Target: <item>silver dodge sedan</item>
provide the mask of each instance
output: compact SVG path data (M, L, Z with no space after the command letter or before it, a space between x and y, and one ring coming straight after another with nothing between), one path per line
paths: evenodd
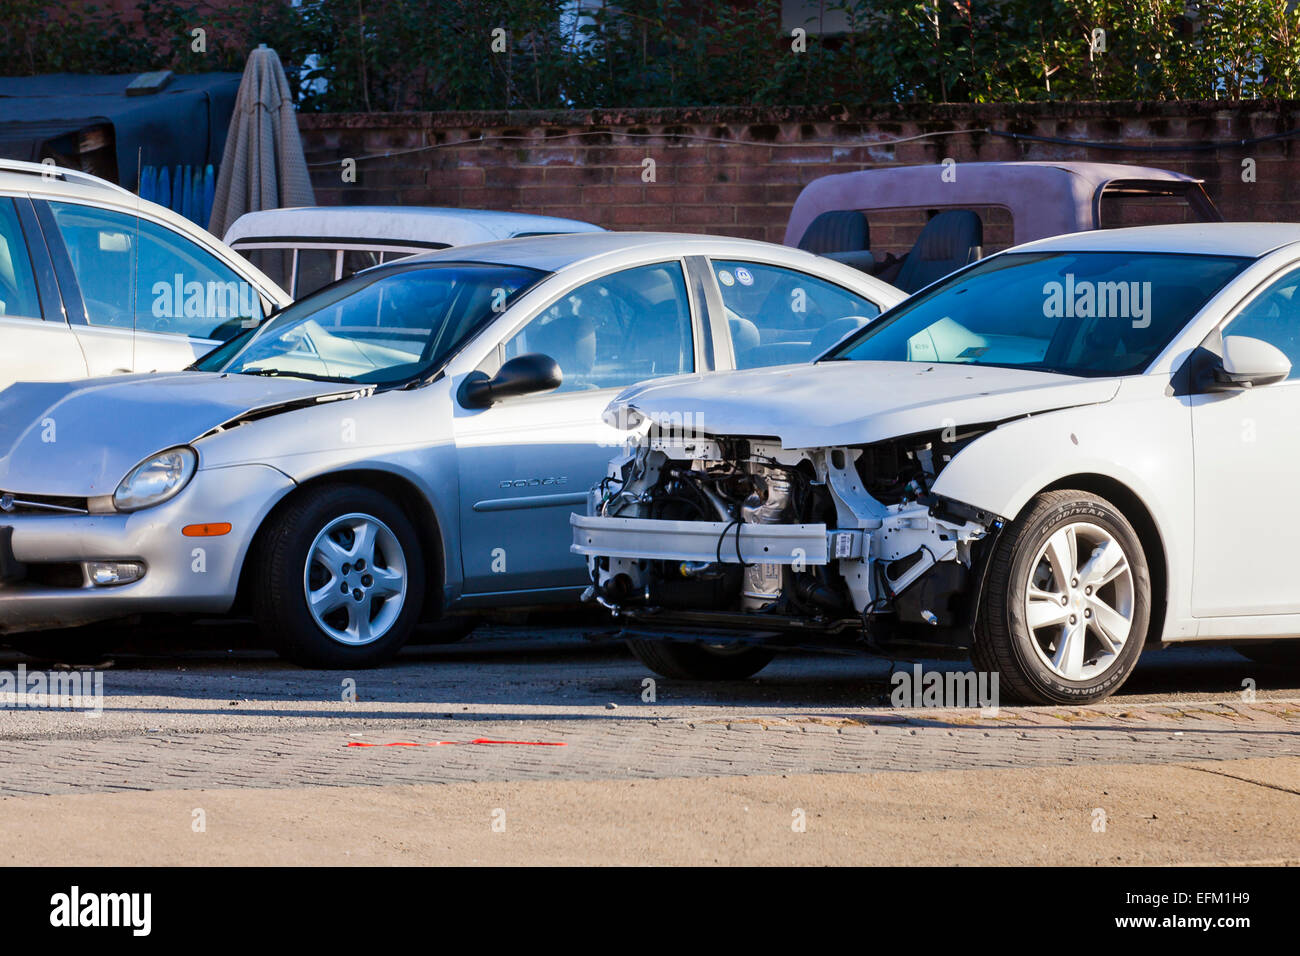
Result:
M378 266L327 287L214 351L186 371L61 383L19 383L0 393L0 636L18 635L27 647L75 633L78 626L154 613L211 614L249 608L283 655L306 665L344 667L375 664L397 652L419 622L490 606L521 606L575 600L587 582L583 559L569 553L568 521L627 434L601 418L613 395L635 382L667 376L810 360L904 297L897 290L836 261L766 243L682 235L592 233L510 240L451 249Z

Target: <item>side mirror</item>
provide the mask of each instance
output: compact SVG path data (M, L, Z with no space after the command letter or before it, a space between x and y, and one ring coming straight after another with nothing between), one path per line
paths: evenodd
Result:
M1226 391L1263 386L1286 380L1291 373L1291 362L1281 350L1269 343L1257 338L1242 336L1225 336L1223 340L1221 361L1212 370L1212 377L1207 390L1214 391Z
M463 381L458 396L461 405L467 408L486 408L503 399L552 390L559 387L563 382L562 370L552 357L536 353L527 353L516 357L504 363L496 374L490 377L479 371L471 372Z

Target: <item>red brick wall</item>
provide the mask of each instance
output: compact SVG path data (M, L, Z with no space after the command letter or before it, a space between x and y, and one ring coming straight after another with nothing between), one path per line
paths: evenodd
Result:
M792 201L805 184L822 175L883 165L986 160L1049 159L1134 163L1169 168L1201 177L1227 219L1300 220L1300 165L1293 140L1284 139L1247 146L1154 153L1015 141L981 132L946 135L894 145L872 145L872 141L971 128L1135 146L1196 146L1206 142L1271 136L1300 126L1300 103L1255 101L1244 103L1110 103L892 107L865 113L815 108L658 110L534 113L303 114L299 122L319 201L325 204L424 204L504 209L581 218L612 228L708 232L780 241ZM343 183L341 160L357 159L356 183ZM1242 159L1255 160L1257 182L1242 182ZM654 159L654 182L643 182L643 160Z

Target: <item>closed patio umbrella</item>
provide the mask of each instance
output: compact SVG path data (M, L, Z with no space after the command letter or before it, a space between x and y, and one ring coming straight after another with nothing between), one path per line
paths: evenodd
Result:
M239 88L215 191L209 230L219 238L239 216L250 211L314 204L314 196L298 131L296 114L286 76L275 51L262 45L250 54Z

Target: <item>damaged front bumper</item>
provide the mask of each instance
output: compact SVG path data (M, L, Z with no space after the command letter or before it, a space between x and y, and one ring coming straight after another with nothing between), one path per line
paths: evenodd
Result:
M611 464L608 476L589 496L587 515L572 515L573 551L587 558L592 584L587 597L601 602L626 621L704 629L736 629L774 633L867 634L891 624L920 625L945 643L964 643L959 635L970 630L988 551L1003 523L1000 517L927 492L935 459L933 442L916 458L917 479L891 501L872 496L866 468L878 460L860 448L784 449L772 440L722 438L688 442L661 440L652 435Z

